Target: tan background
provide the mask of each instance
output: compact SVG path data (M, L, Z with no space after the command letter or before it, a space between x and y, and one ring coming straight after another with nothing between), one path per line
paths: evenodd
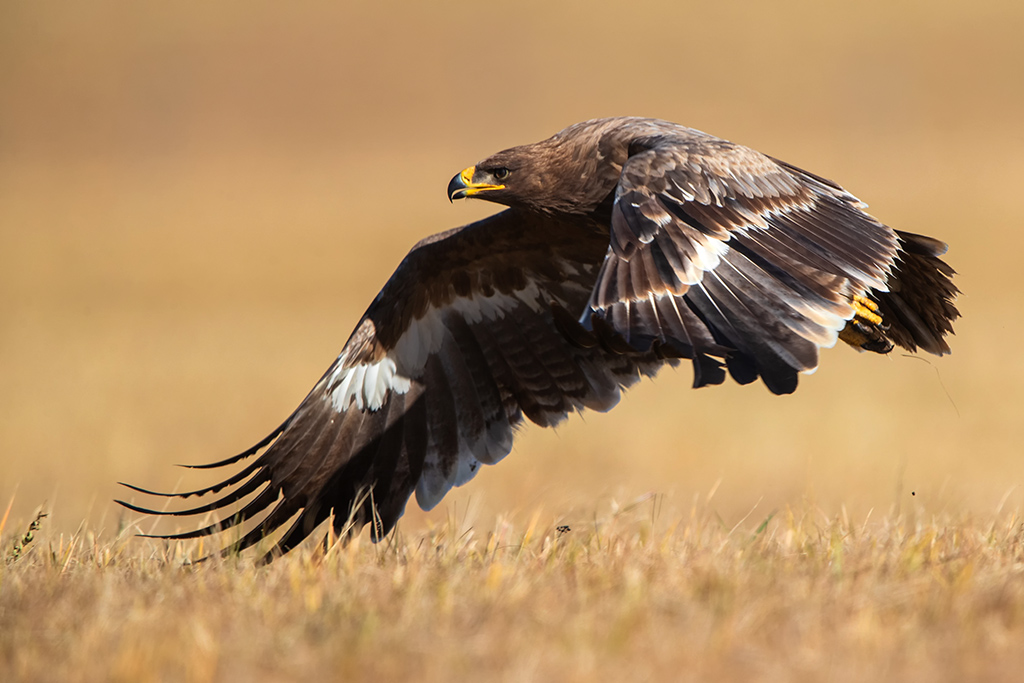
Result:
M873 508L984 517L1024 502L1024 362L1020 295L1021 193L1024 171L1024 3L1007 2L779 2L775 3L591 2L292 2L4 2L0 8L0 512L13 497L13 520L23 520L41 503L52 507L51 528L72 531L84 520L108 534L117 524L117 479L164 489L209 481L169 465L223 458L260 439L287 415L339 351L353 324L408 248L420 237L491 213L486 203L448 205L443 188L454 172L501 148L546 137L575 120L630 113L678 121L745 144L840 181L892 226L946 239L965 294L952 358L874 357L844 348L824 351L822 368L790 398L771 397L762 386L689 390L690 370L670 371L636 389L612 414L574 418L556 432L525 429L508 461L486 470L429 515L408 514L405 528L467 513L486 529L500 512L526 519L538 508L571 522L653 490L678 510L715 489L712 505L727 524L807 499L827 512L865 516Z

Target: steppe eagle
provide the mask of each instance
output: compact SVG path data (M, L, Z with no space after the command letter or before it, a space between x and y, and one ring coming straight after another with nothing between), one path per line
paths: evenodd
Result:
M667 121L625 117L585 121L542 141L496 153L455 176L447 188L450 200L473 196L509 207L484 220L428 237L415 245L371 304L337 358L296 410L266 438L238 455L199 468L220 468L264 452L234 475L210 487L171 495L128 486L144 494L185 498L231 490L206 505L163 512L120 501L126 508L151 515L203 515L253 497L208 527L160 537L185 540L255 520L225 551L241 550L280 530L273 552L287 552L333 515L334 530L345 538L369 524L375 541L392 530L413 493L422 509L433 508L451 487L469 482L482 464L494 464L510 452L515 429L526 419L547 428L574 411L612 409L624 389L665 365L691 360L695 387L722 383L728 373L741 385L759 379L776 395L794 391L798 376L818 367L818 350L841 340L861 350L886 353L896 346L943 355L957 314L952 269L940 258L947 246L932 238L893 230L864 211L865 205L836 183L739 145Z

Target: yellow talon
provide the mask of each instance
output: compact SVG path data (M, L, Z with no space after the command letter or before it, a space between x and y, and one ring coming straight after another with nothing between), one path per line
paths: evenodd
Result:
M886 327L881 316L877 313L879 306L876 302L862 295L854 295L851 299L851 305L854 310L854 316L849 320L839 334L840 339L860 350L881 353L889 353L893 347L893 343L886 335Z
M874 325L880 325L882 322L882 317L876 313L879 307L877 303L861 295L854 295L852 302L856 317L860 318Z
M878 311L878 304L872 300L868 298L861 295L854 295L853 299L855 303L858 303L872 311Z

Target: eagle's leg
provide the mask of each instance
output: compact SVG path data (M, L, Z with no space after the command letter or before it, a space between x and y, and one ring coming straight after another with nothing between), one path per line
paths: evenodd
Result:
M839 336L841 340L860 350L872 351L878 353L889 353L893 347L892 342L885 337L883 319L878 313L878 304L865 296L854 295L851 303L855 312L854 316L840 332Z

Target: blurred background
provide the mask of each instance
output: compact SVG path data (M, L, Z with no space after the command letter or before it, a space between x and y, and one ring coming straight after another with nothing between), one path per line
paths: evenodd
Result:
M447 201L445 187L452 174L499 149L541 139L578 120L626 113L673 120L742 143L839 181L891 226L946 239L963 294L952 357L873 356L844 347L823 351L821 368L792 397L772 397L762 385L690 390L690 369L670 370L635 389L613 413L573 418L557 431L525 428L508 460L484 471L427 515L409 510L406 531L453 515L490 529L497 515L583 523L621 503L655 492L666 515L686 514L694 500L705 501L729 525L804 502L863 519L872 510L981 517L1024 503L1024 355L1017 348L1024 329L1019 281L1024 160L1024 5L1019 2L598 2L432 3L388 2L34 2L0 4L0 514L13 499L12 521L24 520L41 504L51 510L51 529L74 531L83 521L109 534L126 515L113 505L119 479L158 489L202 486L211 479L170 465L224 458L255 443L284 419L333 360L361 313L411 245L424 236L493 213L491 204Z

